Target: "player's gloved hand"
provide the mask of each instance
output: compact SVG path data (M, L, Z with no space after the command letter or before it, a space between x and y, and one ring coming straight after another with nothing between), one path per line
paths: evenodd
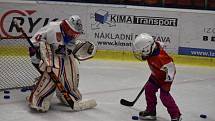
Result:
M39 47L34 47L36 48L30 47L29 48L29 53L30 57L35 56L36 56L37 59L41 59L40 52L40 51Z
M36 57L39 59L41 59L41 55L39 47L36 52Z
M167 73L165 82L172 82L173 80Z
M68 55L73 54L73 51L71 49L67 49L67 51Z
M164 67L160 69L166 73L166 77L165 82L172 82L173 80L169 74L168 76L168 68L167 67Z
M37 50L31 47L29 47L29 53L30 57L35 55L36 51Z
M65 45L59 45L57 49L55 51L56 54L65 55L66 55L66 49Z

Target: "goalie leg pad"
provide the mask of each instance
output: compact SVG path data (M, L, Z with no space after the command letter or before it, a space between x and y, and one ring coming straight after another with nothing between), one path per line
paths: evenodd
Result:
M29 105L30 108L33 109L38 110L36 111L44 112L48 111L48 110L50 106L50 102L55 90L55 86L53 82L51 80L47 73L44 73L42 77L41 79L40 77L40 79L31 93L30 97L28 98L27 96L27 101Z
M90 100L82 101L75 102L74 105L74 109L75 111L79 111L89 109L96 107L97 104L95 100L93 99Z
M39 112L47 112L50 106L50 101L46 100L44 100L42 104L42 106L37 106L32 103L29 103L29 105L30 108ZM26 100L28 101L29 102L28 99L29 101L29 97L28 96Z
M68 56L70 57L65 57L64 60L64 65L66 66L62 67L64 71L63 71L61 79L60 79L63 85L66 89L70 95L70 96L74 101L78 101L82 99L82 95L79 90L78 88L79 82L79 72L77 63L76 59L72 56ZM62 103L68 105L68 104L64 97L58 89L56 91L56 95L61 102Z

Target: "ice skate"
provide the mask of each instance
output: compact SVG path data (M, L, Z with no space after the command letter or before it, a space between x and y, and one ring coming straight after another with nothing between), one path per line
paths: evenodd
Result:
M182 121L182 117L180 116L181 117L171 119L171 121Z
M156 116L156 111L152 112L145 111L141 111L140 113L139 111L139 118L142 120L156 120L157 119Z
M35 111L43 113L47 112L50 106L50 102L45 100L43 102L41 107L35 105L29 101L29 96L27 96L26 99L27 102L29 107L30 107L30 109Z

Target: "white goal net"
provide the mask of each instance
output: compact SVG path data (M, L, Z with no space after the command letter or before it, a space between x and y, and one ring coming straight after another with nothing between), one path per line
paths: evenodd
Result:
M39 74L36 69L35 69L31 63L30 58L28 55L28 44L26 40L24 39L0 39L0 91L3 90L16 88L20 88L33 85L34 78L35 78L39 76Z

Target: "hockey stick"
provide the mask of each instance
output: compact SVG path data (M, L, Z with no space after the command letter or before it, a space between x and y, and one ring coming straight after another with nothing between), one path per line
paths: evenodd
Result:
M135 99L131 102L124 99L122 99L120 100L120 104L121 104L125 106L129 106L130 107L134 105L139 98L143 92L145 88L144 89L144 85L143 87Z
M13 21L15 26L17 30L21 31L21 32L26 40L27 40L29 44L32 48L36 49L36 48L30 40L30 39L25 32L22 27L19 27L17 21L14 19Z
M63 95L65 99L71 108L74 109L74 102L70 96L69 95L68 91L64 88L63 84L59 81L58 77L53 73L55 72L50 72L48 73L52 80L55 84L58 89ZM16 28L20 31L21 31L25 38L28 42L32 48L36 49L32 42L31 42L29 38L25 32L22 27L19 26L16 20L13 20L13 21L15 24Z
M67 102L72 109L74 109L74 102L70 96L68 91L67 91L59 80L58 77L53 73L55 72L51 72L47 73L49 74L52 80L55 84L58 89L61 93L61 95L62 93L64 97Z

